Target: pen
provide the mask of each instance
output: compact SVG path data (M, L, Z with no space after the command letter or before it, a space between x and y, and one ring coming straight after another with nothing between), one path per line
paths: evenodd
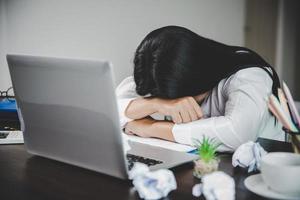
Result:
M294 124L289 120L282 108L277 98L273 95L270 96L270 101L269 101L271 105L276 112L279 118L279 119L284 126L290 130L294 132L298 132L298 130Z
M281 88L278 88L278 95L280 102L281 105L286 114L286 115L288 118L290 122L292 120L290 114L290 113L287 102L286 98Z
M286 125L285 126L282 120L281 120L278 114L271 104L269 103L271 102L267 102L268 106L269 109L278 120L283 124L285 128L288 128Z
M268 107L269 109L277 119L285 128L289 130L291 129L289 125L286 123L278 113L274 107L269 103L271 102L268 102Z
M285 94L286 95L290 110L291 110L292 117L295 123L299 125L300 123L300 119L299 114L295 105L291 94L290 91L285 82L283 82L283 90Z

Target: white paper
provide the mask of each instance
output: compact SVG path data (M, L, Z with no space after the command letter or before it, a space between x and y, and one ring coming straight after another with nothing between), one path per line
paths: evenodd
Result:
M221 171L217 171L210 174L205 175L202 179L202 183L194 185L192 189L192 193L194 197L199 197L204 194L206 200L234 200L235 198L235 183L232 177Z
M221 171L217 171L210 174L205 175L202 179L203 186L202 187L202 192L206 199L207 200L234 200L235 198L235 183L233 178L227 174Z
M125 135L128 140L131 141L139 143L146 144L150 145L167 149L175 151L184 152L188 152L196 149L196 148L191 146L177 143L164 140L153 138L145 138L123 134L124 135Z
M176 189L177 185L175 177L172 171L171 171L167 169L161 169L154 171L150 171L147 165L140 163L135 163L131 171L129 171L129 178L134 181L132 181L132 182L140 197L140 198L148 200L160 199L166 197L169 193L171 191Z
M254 143L253 141L249 141L249 142L243 144L238 147L234 153L232 157L232 164L234 167L239 166L243 168L247 168L248 166L248 172L256 171L256 170L260 168L260 161L263 156L267 154L267 152L261 147L259 143Z
M131 149L130 144L129 146L128 139L129 139L127 135L123 134L122 133L123 137L123 147L125 155L127 152L128 151Z

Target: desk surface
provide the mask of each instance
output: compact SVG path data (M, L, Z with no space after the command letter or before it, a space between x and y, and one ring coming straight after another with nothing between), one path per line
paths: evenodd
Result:
M15 200L15 199L30 200L34 199L53 200L64 199L62 200L93 199L138 199L138 195L134 190L130 181L124 181L98 173L56 161L28 154L25 149L24 145L0 145L0 199ZM220 170L225 172L234 177L236 185L236 200L252 199L259 200L266 199L256 195L246 189L243 183L245 178L252 174L248 174L246 169L232 167L230 154L221 154ZM204 199L203 197L199 198L193 197L191 192L193 185L200 181L192 176L193 167L192 163L183 165L172 170L174 171L178 185L178 189L170 193L167 199ZM281 151L292 152L291 145L287 143L269 140L260 139L259 142L268 152ZM8 126L18 128L19 123L16 115L0 112L0 126Z
M68 199L72 200L81 199L104 199L104 197L111 199L138 199L138 195L134 190L130 181L123 181L98 173L52 160L28 154L23 145L0 145L0 191L1 199L41 199L45 200ZM193 165L191 163L172 169L175 174L178 186L177 190L170 193L168 199L196 199L191 192L193 185L200 182L192 176ZM254 199L258 200L263 198L252 193L246 189L243 183L244 179L249 175L245 169L237 168L233 168L231 164L231 155L225 154L221 156L220 170L225 172L234 177L236 185L236 199L240 200L247 199ZM293 151L288 143L269 140L261 139L259 141L264 148L268 151Z

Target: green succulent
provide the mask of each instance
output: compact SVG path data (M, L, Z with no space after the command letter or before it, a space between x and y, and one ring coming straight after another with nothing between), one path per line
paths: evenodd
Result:
M216 159L217 156L216 153L217 148L222 144L216 142L214 138L209 138L204 136L202 139L202 141L195 139L194 141L195 145L197 148L197 153L202 160L207 163L214 159Z

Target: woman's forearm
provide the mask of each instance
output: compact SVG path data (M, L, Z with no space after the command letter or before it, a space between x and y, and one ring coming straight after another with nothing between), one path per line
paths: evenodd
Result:
M165 121L155 121L148 130L151 133L149 133L151 136L152 137L158 138L174 142L175 140L173 136L172 129L174 125L174 123Z
M125 133L126 133L130 135L135 135L148 138L149 137L158 138L171 141L175 141L174 137L173 136L172 129L174 125L174 123L166 121L157 121L151 118L145 118L141 119L135 120L127 123L125 127Z
M153 98L139 98L132 100L127 107L125 111L126 118L127 117L131 119L141 119L146 117L156 112L156 108L154 104Z

